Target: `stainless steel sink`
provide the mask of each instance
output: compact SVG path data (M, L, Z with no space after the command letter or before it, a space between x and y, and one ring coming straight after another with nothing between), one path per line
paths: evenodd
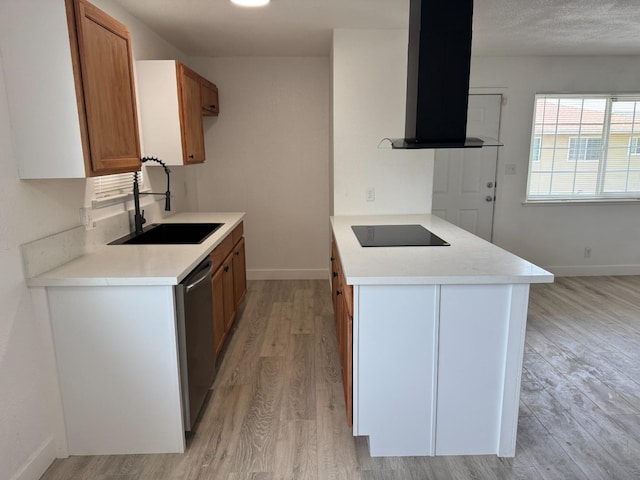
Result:
M164 245L171 244L197 244L201 243L224 224L222 223L165 223L161 224L153 224L149 226L140 234L132 233L118 239L108 244L110 245L137 245L160 244Z

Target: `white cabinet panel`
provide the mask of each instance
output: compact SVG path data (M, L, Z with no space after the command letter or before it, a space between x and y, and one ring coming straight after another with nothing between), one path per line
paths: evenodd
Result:
M358 357L354 363L354 387L359 390L354 397L359 399L359 405L354 405L354 435L369 435L370 452L372 456L416 455L433 455L433 433L435 382L435 348L439 287L434 285L380 286L362 286L358 287L358 307L354 325L354 344Z
M174 288L170 286L126 286L122 287L54 287L48 289L50 312L69 454L76 455L184 452L184 442L176 334Z
M438 373L436 455L495 454L498 448L502 410L502 401L505 378L505 367L512 285L447 285L441 287L439 355Z

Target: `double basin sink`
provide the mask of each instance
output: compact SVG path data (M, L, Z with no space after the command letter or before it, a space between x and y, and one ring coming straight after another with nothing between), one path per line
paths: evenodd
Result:
M114 241L109 243L109 245L153 245L188 244L197 244L201 243L223 225L223 223L164 223L162 224L153 224L145 228L143 232L139 234L131 233Z

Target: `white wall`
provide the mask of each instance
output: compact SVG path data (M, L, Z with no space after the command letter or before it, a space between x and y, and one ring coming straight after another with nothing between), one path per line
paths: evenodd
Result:
M40 324L25 281L19 246L24 243L80 225L78 209L84 205L85 179L22 181L18 179L18 170L13 149L2 60L0 56L0 304L0 467L0 478L5 479L38 479L55 457L56 446L53 438L57 417L60 413L56 408L54 373L52 369L51 342L47 325ZM94 2L128 25L134 41L134 55L138 58L172 58L180 53L133 18L125 15L114 3L104 0ZM187 174L177 173L176 186L181 190L188 181ZM186 206L190 200L185 192L179 199ZM38 140L38 132L34 132L34 141ZM46 48L46 41L41 43L40 48Z
M46 367L48 359L43 353L44 348L41 333L41 328L36 319L24 280L19 246L26 238L41 229L45 231L74 225L77 220L68 214L74 210L65 211L77 200L82 202L85 187L82 181L55 181L47 186L39 183L23 185L17 179L17 166L14 160L4 82L0 77L0 263L2 270L0 278L0 402L0 470L4 478L10 478L24 466L31 455L43 450L44 458L36 470L46 468L55 454L51 421L52 415L50 371Z
M246 211L245 232L247 246L247 273L249 279L326 278L328 273L328 258L330 245L329 218L329 65L327 57L233 58L204 58L191 58L194 69L217 85L220 93L220 114L218 118L205 119L205 132L207 159L198 176L198 206L200 211Z
M640 238L640 205L606 204L523 206L526 190L528 162L533 111L534 93L539 92L639 92L640 57L614 57L473 57L471 68L471 88L487 88L505 93L506 103L502 110L501 139L504 144L499 150L498 185L494 225L494 242L503 247L557 274L566 275L595 274L640 274L640 250L636 241ZM517 175L505 175L505 164L516 164ZM592 248L591 258L584 259L584 247Z
M384 148L377 147L384 137L399 138L404 137L406 91L407 45L408 32L404 30L334 30L332 59L333 157L333 189L334 215L430 213L431 207L434 150L391 150L387 141L383 142ZM367 203L365 194L368 187L375 187L375 201Z

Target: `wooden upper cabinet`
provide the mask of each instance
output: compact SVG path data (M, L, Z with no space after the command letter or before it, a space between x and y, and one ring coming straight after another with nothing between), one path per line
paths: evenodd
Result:
M14 150L21 179L76 178L132 171L140 169L140 150L130 36L124 25L84 0L52 0L39 2L25 1L2 2L0 18L0 44L2 48L2 64L7 95Z
M203 83L216 86L176 60L146 60L136 62L136 71L138 82L138 97L140 105L141 126L144 149L143 155L157 157L169 165L185 165L205 162L203 118Z
M218 89L216 85L203 78L200 84L201 99L202 115L207 116L218 116L219 112L219 104Z
M184 164L201 163L205 161L204 137L201 106L200 76L182 64L177 63L177 72L178 78L181 132L183 149L183 158Z
M88 176L137 171L140 167L140 150L133 70L131 41L127 27L84 0L76 0L73 4L77 31L78 60L81 72L82 88L77 88L79 104L84 106L88 135L88 152L85 148Z

